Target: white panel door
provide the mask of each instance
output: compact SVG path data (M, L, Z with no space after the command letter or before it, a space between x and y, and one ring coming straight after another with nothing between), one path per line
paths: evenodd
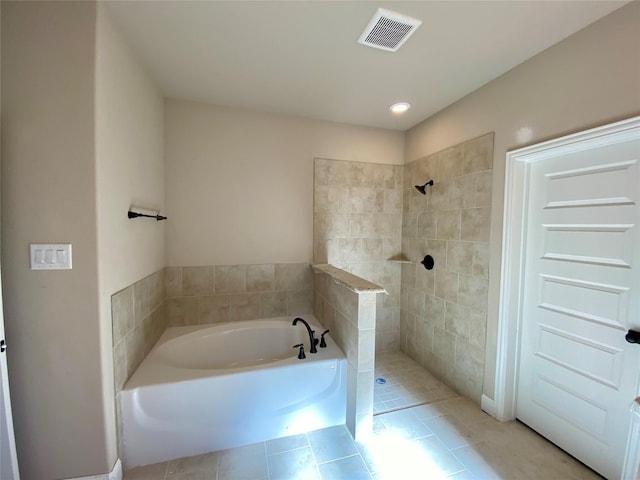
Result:
M620 479L630 424L630 406L637 393L640 365L640 345L628 343L624 340L628 329L640 330L640 139L627 139L621 143L596 145L585 150L578 148L546 151L542 158L530 164L524 275L524 288L516 413L518 418L571 454L609 479Z
M18 480L19 476L16 447L15 443L13 425L12 413L10 399L5 344L2 296L2 292L0 290L0 480Z

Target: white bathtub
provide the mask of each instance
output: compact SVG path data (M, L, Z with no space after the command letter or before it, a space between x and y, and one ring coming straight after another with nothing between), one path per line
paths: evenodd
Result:
M249 444L345 423L346 401L346 358L327 334L327 348L318 348L318 354L309 354L309 336L303 324L292 325L293 317L189 327L173 327L168 329L126 384L121 394L124 459L127 468ZM312 315L303 315L319 337L324 330ZM306 359L297 359L298 351L291 346L304 342Z

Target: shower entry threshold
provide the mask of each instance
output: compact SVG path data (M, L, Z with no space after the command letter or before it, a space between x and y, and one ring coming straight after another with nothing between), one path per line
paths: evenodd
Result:
M455 391L445 385L420 365L402 352L394 352L392 353L384 353L376 355L374 394L374 415L392 412L459 396Z

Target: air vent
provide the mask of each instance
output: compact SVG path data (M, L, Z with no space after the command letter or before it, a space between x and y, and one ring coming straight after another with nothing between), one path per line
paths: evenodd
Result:
M379 8L374 15L372 19L360 37L358 42L367 46L393 52L397 51L421 24L422 21L391 11Z

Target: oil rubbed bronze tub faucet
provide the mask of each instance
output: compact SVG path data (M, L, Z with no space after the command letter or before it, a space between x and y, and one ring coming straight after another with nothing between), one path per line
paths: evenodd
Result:
M309 353L314 354L318 352L316 347L319 341L319 340L315 338L315 332L304 319L298 317L293 320L292 325L296 325L298 321L302 322L306 328L308 332L310 341L310 348Z

